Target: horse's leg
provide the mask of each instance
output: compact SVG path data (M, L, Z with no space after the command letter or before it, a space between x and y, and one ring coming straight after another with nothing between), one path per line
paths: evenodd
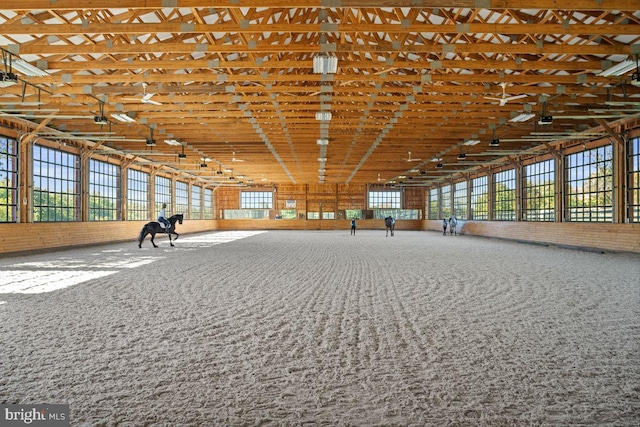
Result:
M150 233L151 235L151 242L155 248L159 247L155 244L154 240L155 236L155 232Z
M173 248L174 244L172 243L172 239L171 237L172 233L171 232L169 233L168 234L170 242L170 246L172 246Z
M174 241L178 239L179 235L179 234L175 232L175 230L171 233L174 234L176 237L173 239Z

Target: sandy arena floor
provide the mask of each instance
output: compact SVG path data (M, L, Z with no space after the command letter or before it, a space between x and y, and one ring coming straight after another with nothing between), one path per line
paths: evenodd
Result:
M0 403L70 403L72 426L496 426L583 425L640 426L640 255L586 252L464 236L443 236L439 233L398 231L393 239L380 230L359 230L355 238L345 231L224 232L182 236L171 249L165 237L159 237L157 250L147 240L139 250L134 242L0 259Z

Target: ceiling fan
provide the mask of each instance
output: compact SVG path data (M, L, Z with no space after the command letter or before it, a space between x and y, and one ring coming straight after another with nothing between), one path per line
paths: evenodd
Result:
M419 161L423 160L422 159L416 158L412 158L411 153L411 151L408 151L408 158L404 159L404 158L402 159L408 162Z
M528 96L525 94L511 96L507 96L506 91L507 82L501 82L500 85L502 88L502 98L490 97L485 96L484 98L490 100L499 101L499 105L501 106L505 106L507 102L514 100L523 98Z
M143 97L141 98L122 98L123 100L130 101L138 101L144 104L161 105L163 105L159 102L151 99L155 94L156 93L146 93L147 83L142 83L143 89Z

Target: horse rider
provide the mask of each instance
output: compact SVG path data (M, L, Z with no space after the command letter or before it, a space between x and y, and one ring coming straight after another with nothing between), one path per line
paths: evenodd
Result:
M171 225L170 221L166 218L166 210L167 204L163 203L159 214L158 221L164 224L165 226L165 232L169 232Z

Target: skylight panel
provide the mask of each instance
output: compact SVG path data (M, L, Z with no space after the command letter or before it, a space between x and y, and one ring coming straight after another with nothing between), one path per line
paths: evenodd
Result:
M434 14L430 14L428 17L428 23L439 25L443 24L445 22L445 18L442 17Z
M79 35L75 35L67 38L68 42L69 42L74 45L81 45L85 44L85 39L84 37ZM66 44L68 43L61 41L63 40L59 40L54 44Z
M167 40L173 38L173 35L170 33L157 33L156 36L157 39L161 41Z
M149 13L142 15L139 17L142 22L147 23L159 23L161 22L157 15L154 13Z

